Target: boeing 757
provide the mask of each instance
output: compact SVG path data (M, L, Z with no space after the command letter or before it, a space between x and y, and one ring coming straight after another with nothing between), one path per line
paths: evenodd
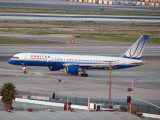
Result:
M110 66L112 70L117 69L121 69L133 67L140 66L144 64L144 61L140 60L141 57L146 43L149 38L149 36L147 35L143 35L121 56L119 57L101 56L81 55L60 54L56 54L36 53L20 53L15 55L11 58L8 61L8 63L15 65L19 65L24 67L24 70L26 66L44 66L48 67L50 71L57 71L61 69L64 69L67 74L78 75L79 72L83 72L81 74L82 77L86 77L89 75L86 73L86 69L99 69L108 70ZM110 62L111 64L111 65L109 64Z

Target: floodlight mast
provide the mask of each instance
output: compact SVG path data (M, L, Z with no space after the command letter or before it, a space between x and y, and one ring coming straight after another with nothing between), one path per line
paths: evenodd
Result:
M109 108L111 109L112 108L111 105L111 62L113 61L109 61Z
M33 71L33 70L32 68L29 72L29 76L28 87L28 99L30 99L30 85L31 79L31 75Z

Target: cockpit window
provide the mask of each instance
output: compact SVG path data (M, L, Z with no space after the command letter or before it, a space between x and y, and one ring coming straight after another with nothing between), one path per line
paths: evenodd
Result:
M19 59L19 57L12 57L15 59Z

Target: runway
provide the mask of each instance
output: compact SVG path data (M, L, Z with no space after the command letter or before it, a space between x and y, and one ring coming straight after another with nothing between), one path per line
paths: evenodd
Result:
M110 15L86 15L68 14L46 14L28 13L0 13L0 20L21 20L44 21L64 21L81 22L87 22L85 21L94 22L137 22L154 23L159 23L160 21L160 17L154 16L128 16Z

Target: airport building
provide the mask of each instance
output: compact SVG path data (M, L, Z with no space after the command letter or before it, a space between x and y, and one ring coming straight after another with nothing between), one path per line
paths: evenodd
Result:
M122 5L133 6L137 6L152 7L160 7L160 0L69 0L67 1L77 2L84 3L97 4L112 5Z

